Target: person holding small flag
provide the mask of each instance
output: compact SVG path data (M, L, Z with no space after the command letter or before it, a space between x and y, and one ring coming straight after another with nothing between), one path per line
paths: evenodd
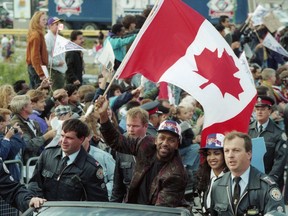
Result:
M50 72L52 83L52 88L54 92L54 90L63 88L65 83L65 75L67 68L66 62L65 59L65 53L62 53L56 56L53 55L56 39L58 35L59 26L60 26L62 20L56 17L52 17L50 18L49 18L47 23L48 27L48 31L45 36L45 40L49 57L49 64L48 68Z

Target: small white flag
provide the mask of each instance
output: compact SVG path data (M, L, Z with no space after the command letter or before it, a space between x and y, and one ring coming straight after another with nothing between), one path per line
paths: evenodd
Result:
M109 69L113 69L114 65L115 57L113 49L110 42L108 41L110 40L106 40L106 42L101 54L99 55L98 60L100 63L104 65L106 69L111 70Z
M45 65L41 65L41 67L43 71L46 78L49 78L49 75L47 67Z
M268 32L264 39L262 43L263 43L264 46L284 56L288 57L288 52L280 45L282 44L279 44L275 38Z
M261 5L258 5L254 12L253 13L251 20L252 20L253 24L253 26L255 26L263 24L263 19L269 12L269 10L265 8Z
M52 55L53 57L65 52L70 51L82 50L82 51L86 50L84 48L78 45L63 37L59 35L57 35L54 48L53 55Z

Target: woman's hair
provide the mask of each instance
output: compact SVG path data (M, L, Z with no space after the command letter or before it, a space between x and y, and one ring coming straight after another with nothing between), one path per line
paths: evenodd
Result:
M46 97L46 95L43 91L33 89L29 90L26 94L27 95L30 97L31 101L32 102L37 103L39 100L47 98Z
M35 12L30 21L29 25L28 34L28 39L34 31L36 31L40 33L44 33L44 29L45 30L40 24L40 18L42 15L46 15L47 14L43 11L39 11Z
M9 106L10 101L8 101L8 97L12 95L15 96L16 94L12 85L6 84L1 86L0 87L0 108L8 108Z
M12 113L9 109L1 108L0 109L0 116L4 117L6 115L11 115Z
M197 172L197 176L198 182L197 188L200 195L202 193L200 192L205 192L207 190L210 183L210 176L211 168L208 163L206 159L200 166Z
M85 99L86 94L91 93L95 93L96 89L91 85L83 85L79 87L78 92L79 97L81 102L84 102L84 97ZM93 97L92 98L93 100Z
M198 182L197 188L200 195L202 193L200 192L204 192L207 190L210 183L210 178L211 168L208 163L207 160L207 150L204 150L199 152L204 159L203 163L200 166L197 172L197 176ZM223 157L224 162L224 166L225 166L223 170L224 173L228 171L227 165L226 164L224 159ZM222 154L224 155L223 148L222 150Z
M181 106L177 106L176 108L172 110L172 119L176 121L179 120L178 115L180 114L182 110L186 108L187 107Z

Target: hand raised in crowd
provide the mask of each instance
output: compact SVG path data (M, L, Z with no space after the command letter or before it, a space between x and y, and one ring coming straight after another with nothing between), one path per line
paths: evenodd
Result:
M141 92L144 87L142 86L141 86L137 87L137 88L132 90L131 93L135 98L138 98Z
M18 124L19 123L15 123L13 126L8 129L8 127L7 127L5 132L6 134L5 133L5 138L9 139L14 135L17 133L19 133L22 137L23 133L23 132Z
M77 80L72 83L75 85L80 85L81 84L79 80Z
M103 76L103 77L107 80L105 81L110 83L110 80L111 82L113 75L112 77L113 72L113 68L112 70L108 70L103 66L102 72L101 72Z
M103 114L107 113L108 105L109 107L109 102L106 97L101 95L96 101L95 104L95 111L99 113L100 115Z
M58 64L59 67L63 66L65 62L64 61L60 61Z
M55 113L51 113L48 120L47 116L46 118L45 116L45 121L47 124L49 129L51 129L51 122L54 117L55 117Z
M53 97L56 101L57 99L58 101L59 97L67 95L67 91L64 89L58 89L54 91L53 93Z
M51 129L53 130L50 130L43 135L44 139L47 140L53 138L54 138L57 132L55 129Z
M29 205L29 207L34 208L40 208L44 203L45 202L48 200L37 197L34 197L30 200Z
M40 90L51 86L52 84L52 83L49 79L49 78L44 77L46 78L42 79L42 81L39 87Z

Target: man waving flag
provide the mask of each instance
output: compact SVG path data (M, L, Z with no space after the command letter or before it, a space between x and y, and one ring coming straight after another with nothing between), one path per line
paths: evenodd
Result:
M175 85L181 88L193 96L203 107L205 115L202 136L202 140L205 142L207 135L213 133L220 133L224 134L232 130L247 132L250 118L253 109L256 96L256 90L249 74L224 39L211 24L195 11L180 0L159 0L159 3L153 8L152 13L146 21L124 59L117 72L118 78L125 78L140 73L150 80L157 82L164 81Z

